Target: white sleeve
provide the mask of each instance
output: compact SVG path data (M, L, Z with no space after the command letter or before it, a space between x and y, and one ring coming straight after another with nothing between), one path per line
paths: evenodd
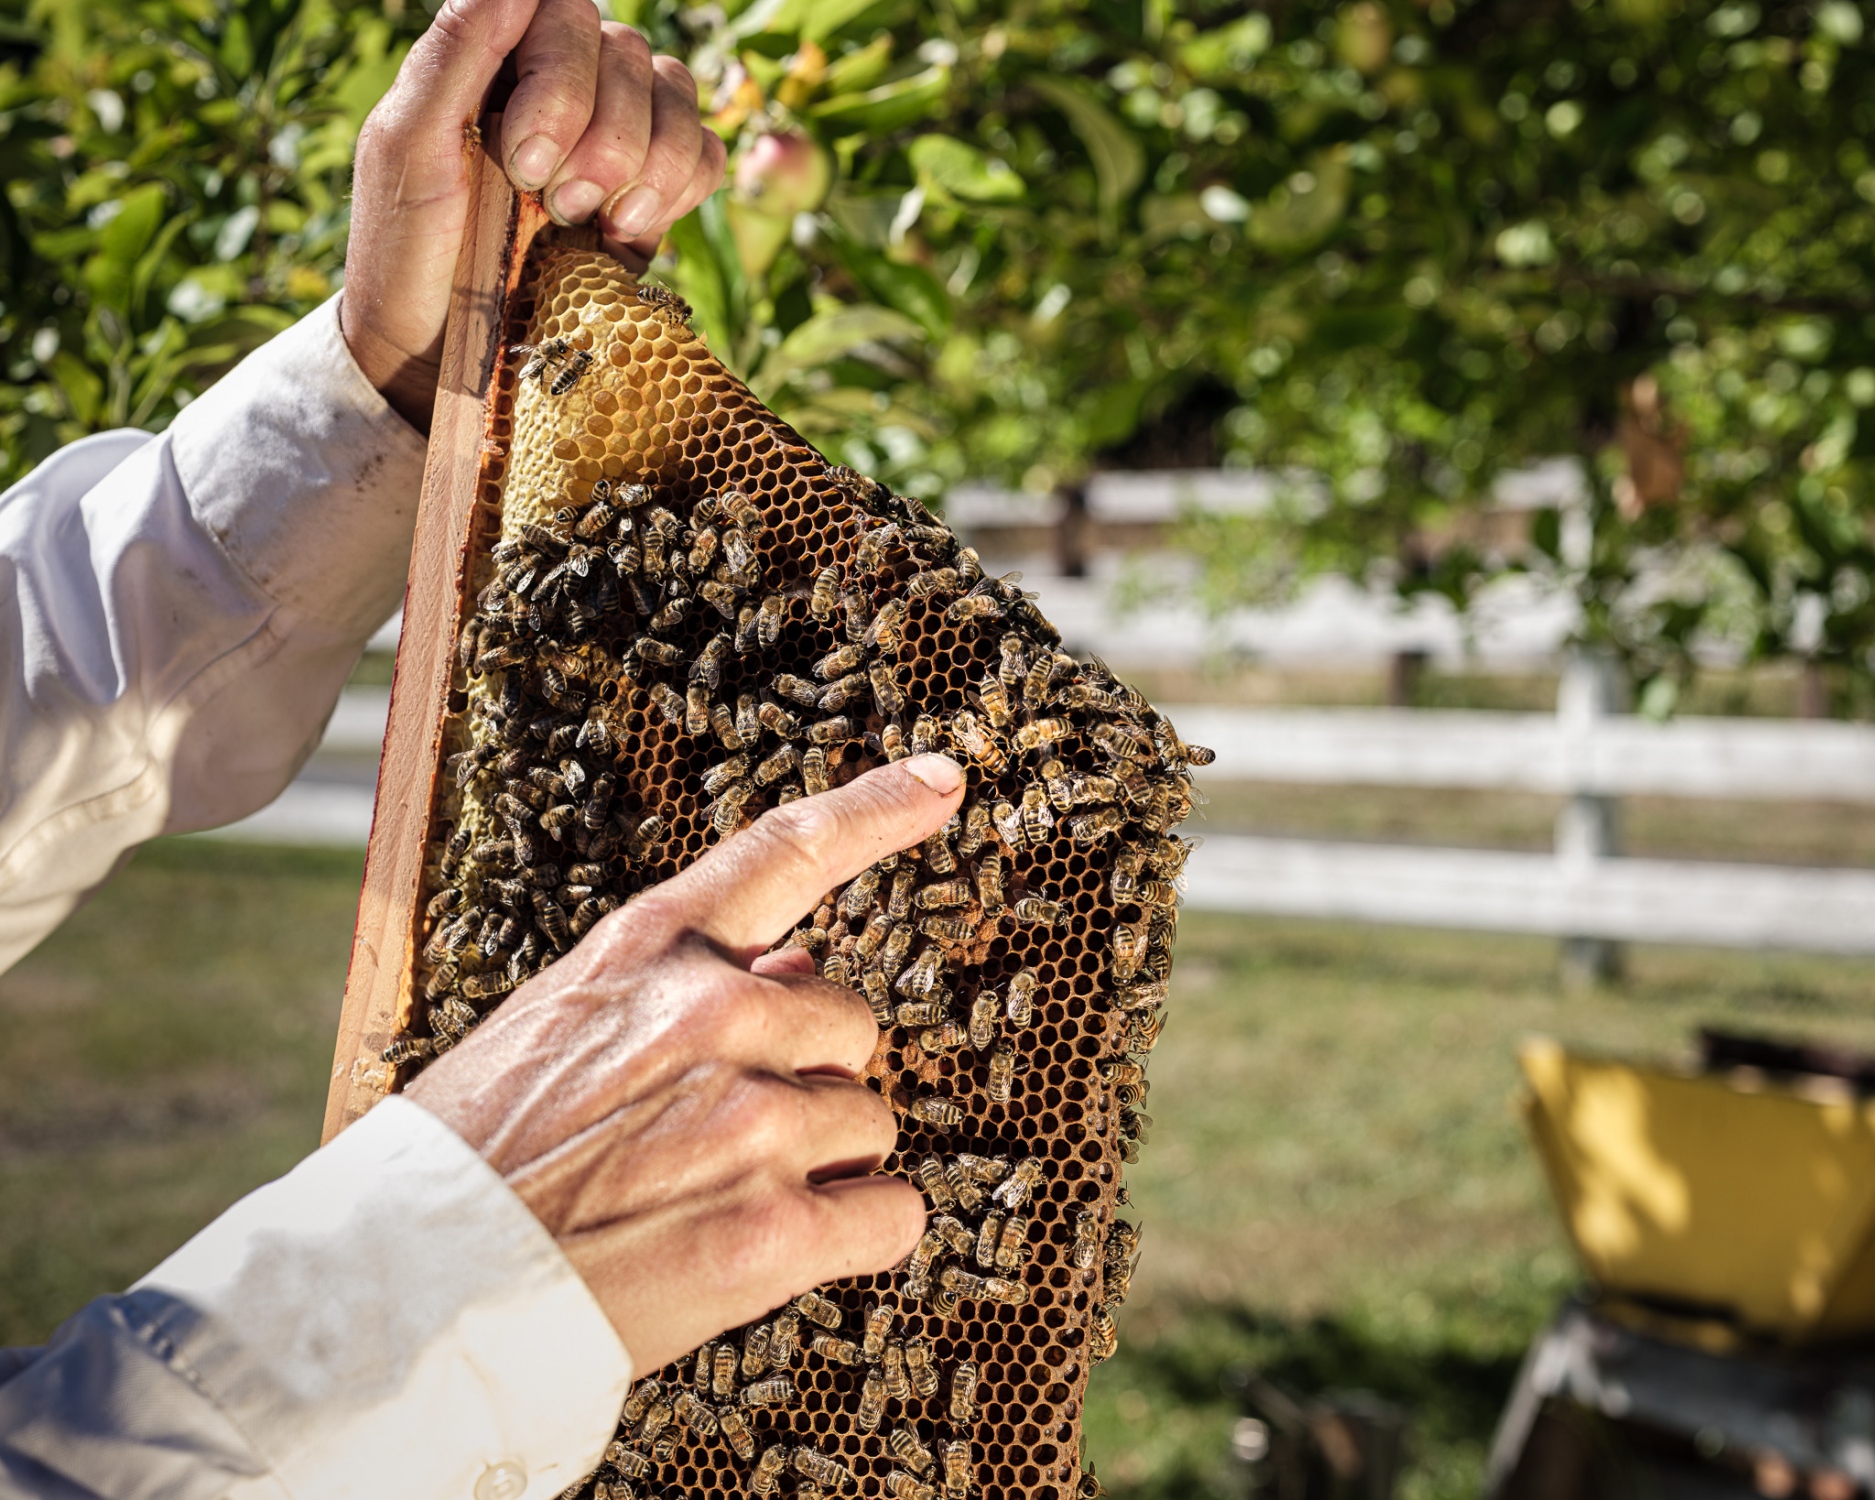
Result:
M0 1388L0 1500L368 1500L549 1500L598 1465L632 1377L629 1357L595 1298L543 1227L479 1155L417 1104L392 1096L289 1174L243 1199L128 1292L91 1303Z
M424 453L423 439L389 407L355 364L339 330L336 298L253 354L179 415L166 433L107 432L64 448L0 497L0 970L56 926L133 846L160 833L198 830L234 821L272 800L310 754L367 637L395 608L405 583Z

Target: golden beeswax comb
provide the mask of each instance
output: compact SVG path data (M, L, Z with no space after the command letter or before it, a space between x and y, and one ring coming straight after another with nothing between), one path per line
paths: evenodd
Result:
M481 212L470 238L433 444L385 763L373 836L329 1124L336 1128L407 1078L635 892L669 877L768 809L918 750L945 750L968 768L965 805L941 833L827 893L789 939L812 954L820 974L863 992L886 1035L866 1078L894 1107L901 1134L885 1169L919 1185L932 1212L925 1238L901 1268L820 1288L636 1384L604 1463L569 1495L859 1494L909 1500L1055 1500L1098 1487L1081 1469L1080 1422L1088 1370L1115 1346L1111 1309L1126 1292L1138 1236L1121 1217L1123 1169L1145 1133L1143 1060L1159 1034L1185 845L1170 833L1190 805L1188 767L1208 758L1098 663L1078 663L1015 583L992 578L920 504L822 458L708 354L680 301L508 200L483 160Z

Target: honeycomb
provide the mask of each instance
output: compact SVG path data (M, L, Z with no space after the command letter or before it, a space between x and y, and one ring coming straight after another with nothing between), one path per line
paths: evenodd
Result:
M597 252L536 242L510 301L511 350L492 387L454 677L430 822L407 1011L384 1061L403 1081L635 892L669 877L766 810L914 752L940 748L967 766L967 799L947 828L827 894L787 940L810 951L821 974L864 993L884 1034L865 1079L893 1105L901 1133L885 1168L922 1189L932 1216L920 1246L893 1272L827 1285L636 1383L603 1464L568 1496L838 1494L920 1500L1051 1500L1099 1489L1081 1465L1080 1420L1089 1368L1114 1350L1113 1317L1138 1253L1121 1174L1146 1134L1144 1061L1160 1031L1185 844L1170 832L1190 809L1188 767L1208 759L1098 662L1078 663L1013 579L993 579L921 505L822 458L713 359L687 325L688 308Z

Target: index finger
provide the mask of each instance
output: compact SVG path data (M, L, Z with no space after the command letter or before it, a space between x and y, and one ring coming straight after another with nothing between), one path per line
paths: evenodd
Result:
M693 930L735 952L753 955L777 942L825 893L888 854L909 847L938 829L958 807L963 789L963 770L946 756L926 754L874 769L839 788L773 809L661 888L663 897L691 915Z

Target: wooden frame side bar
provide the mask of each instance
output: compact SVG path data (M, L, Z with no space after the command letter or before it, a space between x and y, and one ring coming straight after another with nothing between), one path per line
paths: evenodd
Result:
M339 1025L322 1139L329 1140L384 1096L392 1076L379 1060L408 1008L415 917L449 691L453 650L483 458L486 397L499 360L509 292L520 257L516 240L526 214L494 152L500 117L492 116L466 140L472 208L455 273L404 607L404 613L353 946Z

